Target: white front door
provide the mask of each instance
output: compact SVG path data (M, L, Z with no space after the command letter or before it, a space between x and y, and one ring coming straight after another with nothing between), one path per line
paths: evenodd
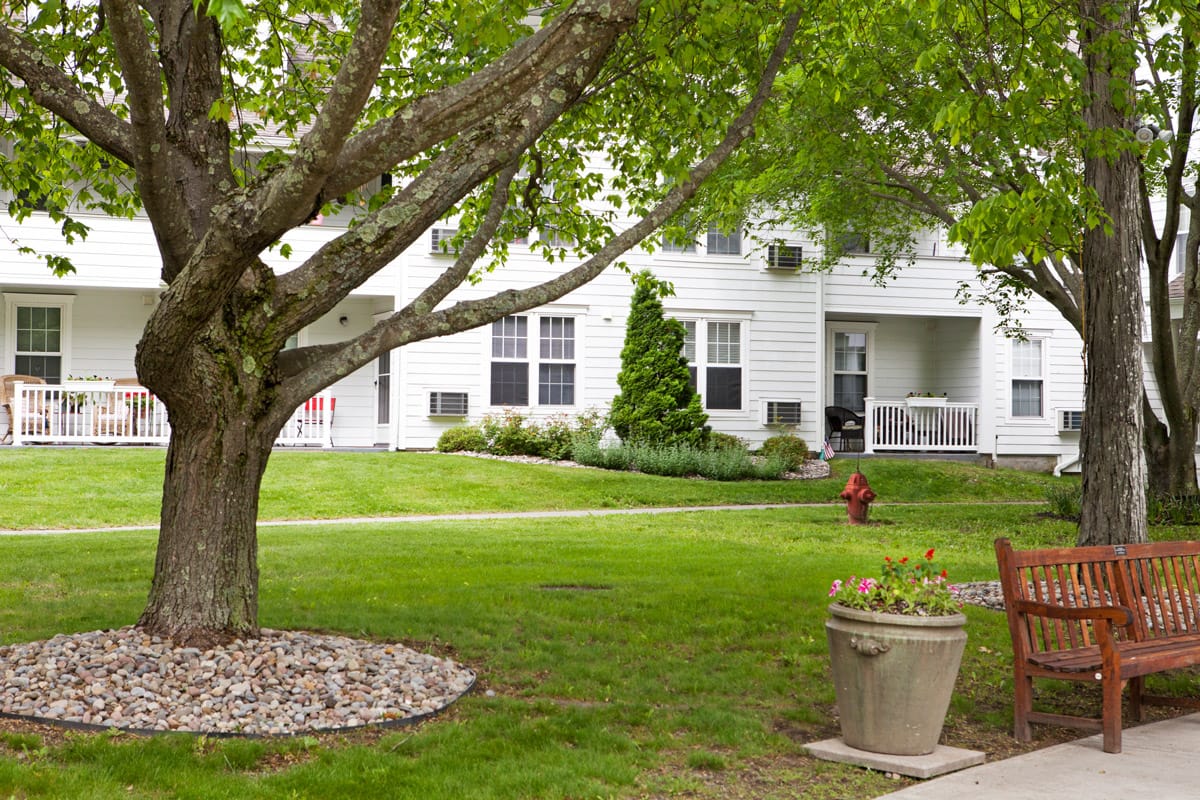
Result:
M388 351L377 358L376 363L375 385L376 389L376 444L390 445L392 381L392 352Z

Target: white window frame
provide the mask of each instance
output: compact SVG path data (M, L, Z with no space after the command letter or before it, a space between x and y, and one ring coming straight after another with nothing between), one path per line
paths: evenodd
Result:
M682 312L668 311L667 315L686 325L693 324L696 332L693 357L688 359L688 366L696 370L696 390L700 394L704 411L711 417L745 416L750 410L748 399L750 394L750 372L749 367L750 315L724 314L715 314L703 312ZM735 409L727 408L710 408L705 390L707 383L707 369L711 367L738 367L741 371L739 407ZM708 358L709 348L709 323L716 324L739 324L738 363L710 362ZM702 353L705 359L698 358ZM685 356L687 351L685 343Z
M1009 423L1039 425L1051 421L1052 411L1049 406L1048 365L1050 334L1046 331L1024 331L1023 339L1010 335L1007 344L1007 378L1005 415ZM1014 415L1013 410L1014 383L1018 380L1038 380L1041 384L1041 415ZM1018 347L1036 341L1039 346L1039 375L1035 377L1017 374L1016 361Z
M485 326L483 381L485 408L495 410L507 408L536 410L541 409L569 412L582 406L583 388L583 332L586 318L585 309L553 307L508 316L526 318L525 357L493 356L493 323ZM527 365L528 403L521 405L492 404L492 364L497 363L523 363ZM573 404L544 404L540 402L540 378L542 365L569 365L574 365L573 388ZM573 320L573 358L543 357L541 353L541 329L542 319L568 318Z
M60 351L62 380L66 380L71 373L72 325L73 295L28 294L20 293L4 293L6 312L6 323L4 343L4 372L15 371L17 311L18 307L30 307L59 308L61 312Z
M824 395L825 399L825 406L835 405L834 398L834 378L838 373L835 369L835 338L837 333L850 334L866 334L866 391L864 397L878 396L873 385L875 373L875 336L878 323L870 322L838 322L826 325L826 370Z

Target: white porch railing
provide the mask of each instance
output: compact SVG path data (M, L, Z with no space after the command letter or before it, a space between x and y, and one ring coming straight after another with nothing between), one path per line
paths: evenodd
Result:
M13 446L40 443L76 444L124 444L165 445L169 442L170 430L165 405L144 387L129 385L116 386L112 381L68 381L61 385L15 383L10 422ZM332 446L333 398L323 392L297 408L277 439L276 444Z
M944 398L913 398L905 400L880 400L873 398L865 398L865 413L864 452L899 450L953 451L978 452L978 404L949 402Z

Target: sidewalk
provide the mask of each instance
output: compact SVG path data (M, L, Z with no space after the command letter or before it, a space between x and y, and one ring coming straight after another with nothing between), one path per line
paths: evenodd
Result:
M1122 754L1108 754L1102 751L1100 734L1042 749L1021 756L989 763L933 779L876 799L915 800L1062 800L1065 796L1093 800L1127 800L1131 798L1152 797L1156 800L1179 800L1200 797L1200 782L1197 769L1200 752L1200 713L1124 729Z

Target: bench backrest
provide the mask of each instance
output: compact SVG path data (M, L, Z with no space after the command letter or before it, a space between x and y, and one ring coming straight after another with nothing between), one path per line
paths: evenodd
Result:
M995 544L999 570L1013 643L1025 649L1025 654L1086 647L1095 643L1092 622L1069 621L1020 616L1013 608L1012 599L1022 599L1074 607L1121 605L1133 610L1133 624L1115 631L1117 638L1141 641L1200 633L1200 542L1192 541L1014 551L1008 539L998 539Z

